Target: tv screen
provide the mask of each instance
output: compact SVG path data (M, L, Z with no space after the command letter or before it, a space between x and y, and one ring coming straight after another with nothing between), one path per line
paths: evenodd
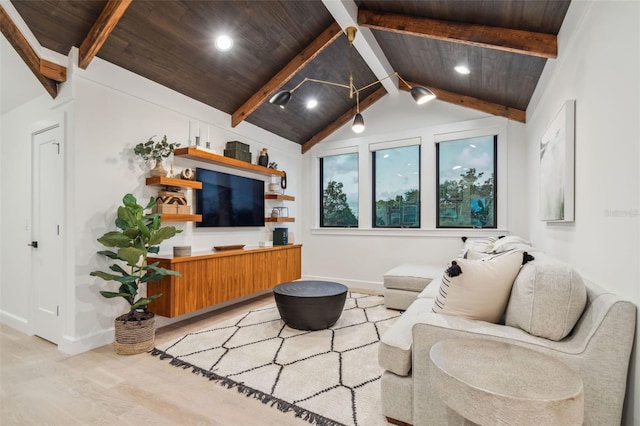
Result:
M202 215L202 221L196 223L196 227L255 227L264 226L265 213L264 188L264 181L224 173L205 169L196 168L196 179L202 182L202 190L196 190L196 213Z

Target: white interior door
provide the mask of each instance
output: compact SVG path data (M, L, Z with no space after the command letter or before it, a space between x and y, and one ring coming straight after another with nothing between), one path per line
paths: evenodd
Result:
M35 308L33 330L36 335L57 344L61 333L59 317L59 305L64 289L64 275L63 236L62 238L64 182L62 129L58 126L33 135L33 197L32 228L33 232L32 251L32 272L34 296L32 300Z

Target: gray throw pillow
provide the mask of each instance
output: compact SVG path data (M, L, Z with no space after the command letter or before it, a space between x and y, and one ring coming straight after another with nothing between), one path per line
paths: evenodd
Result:
M586 288L580 275L570 266L537 252L534 260L529 262L522 267L514 282L505 315L505 324L522 329L533 335L556 341L562 340L569 334L582 314L586 304Z

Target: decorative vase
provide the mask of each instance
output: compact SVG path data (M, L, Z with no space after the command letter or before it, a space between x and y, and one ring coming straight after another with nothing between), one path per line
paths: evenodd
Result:
M267 167L269 162L269 157L266 148L263 148L260 153L260 154L258 158L258 165L260 165L264 167Z
M155 315L149 311L147 314L148 318L140 320L127 320L127 314L122 315L115 319L114 323L115 327L115 341L114 345L116 354L127 355L137 354L150 351L154 346L155 332Z
M150 170L150 175L153 177L166 177L167 175L167 171L168 170L164 169L162 160L160 159L161 160L156 160L156 163L154 168Z

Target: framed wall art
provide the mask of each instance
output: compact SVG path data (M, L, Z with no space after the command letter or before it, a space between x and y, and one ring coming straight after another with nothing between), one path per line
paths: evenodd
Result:
M574 192L575 184L574 179L575 157L575 100L569 100L564 104L543 135L540 142L540 213L542 221L553 222L574 222Z

